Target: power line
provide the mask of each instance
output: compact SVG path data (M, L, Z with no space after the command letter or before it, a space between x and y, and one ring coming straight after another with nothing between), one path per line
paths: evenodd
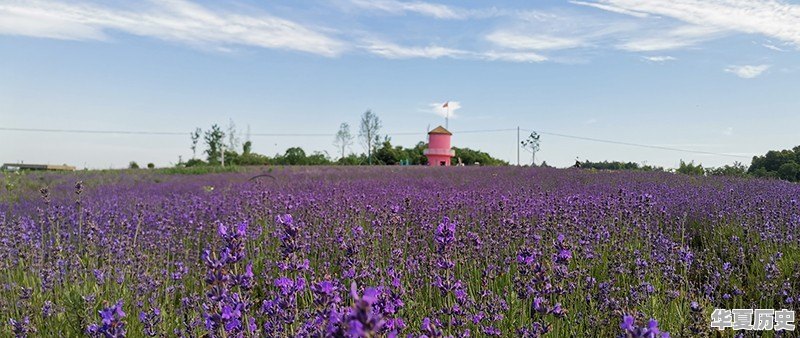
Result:
M748 156L731 154L711 152L706 151L692 150L676 148L652 145L641 144L621 141L607 140L588 137L578 136L543 131L537 130L521 129L525 131L536 132L540 134L583 140L597 142L613 144L630 146L654 149L701 154L721 156L741 158L751 158Z
M131 131L109 130L63 129L29 128L16 128L0 127L0 131L29 132L62 133L93 134L108 134L131 135L190 135L190 132L153 131ZM250 133L249 136L280 137L332 137L335 133ZM512 129L484 129L482 130L471 130L455 131L453 132L463 134L470 133L497 132L514 130ZM418 135L425 135L425 132L390 132L385 134L389 136Z
M0 127L0 130L5 131L28 132L64 133L94 134L116 134L139 135L190 135L190 133L184 132L185 133L173 132L149 131L130 131L108 130L94 130L72 129L54 129L32 128L14 128Z
M192 133L186 132L158 131L138 131L104 130L68 129L25 128L18 128L0 127L0 131L24 132L62 133L85 134L106 134L129 135L168 135L172 136L176 135L187 136ZM630 146L653 149L720 156L740 158L750 158L749 156L694 150L676 148L619 141L572 135L528 129L518 129L530 132L534 131L541 134L588 141ZM251 133L250 136L273 137L332 137L334 133ZM453 131L453 133L463 134L476 133L508 132L517 130L517 128L506 128L504 129L485 129ZM391 136L416 135L424 135L424 132L394 132L385 134Z

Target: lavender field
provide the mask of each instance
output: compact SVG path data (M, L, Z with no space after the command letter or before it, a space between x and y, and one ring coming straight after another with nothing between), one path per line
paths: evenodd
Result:
M197 175L172 175L151 171L13 174L5 176L0 201L0 318L3 324L0 336L197 337L486 337L540 337L688 336L717 335L708 325L713 308L800 309L800 185L778 181L716 177L705 178L663 173L621 173L508 167L492 168L416 168L382 167L274 168L264 177L261 171Z

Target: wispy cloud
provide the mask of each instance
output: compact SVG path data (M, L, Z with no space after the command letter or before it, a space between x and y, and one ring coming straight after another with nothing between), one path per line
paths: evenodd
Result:
M487 35L486 39L498 46L505 48L516 50L556 50L573 48L581 46L583 43L580 39L542 35L529 35L505 31L497 31Z
M763 47L776 51L783 52L785 52L785 50L772 44L762 44Z
M770 65L743 65L741 66L730 66L724 69L727 72L732 73L741 78L748 79L757 77L761 75L770 68Z
M264 13L241 12L214 10L198 4L182 0L169 0L148 2L136 8L114 8L86 2L76 2L32 1L0 3L0 34L75 40L110 40L109 33L114 31L191 45L196 47L223 50L238 46L292 50L327 56L336 56L346 48L344 43L318 31L295 22Z
M416 1L378 0L350 0L352 4L364 9L375 10L397 14L400 14L409 12L436 18L441 19L464 19L469 15L468 11L458 8L454 8L446 5L426 2Z
M472 51L435 45L421 46L407 46L381 40L374 39L367 40L362 44L361 48L372 54L391 59L412 59L416 58L433 59L445 58L471 60L499 61L527 63L548 61L548 58L535 52L525 51L496 51L492 50L484 51Z
M642 58L647 61L653 62L656 63L662 63L676 60L676 58L671 56L643 56Z
M444 57L457 58L468 57L471 53L466 51L433 45L421 47L413 46L403 46L388 42L377 40L370 40L362 47L373 54L392 59L400 59L421 58L436 59Z
M600 0L591 3L629 11L667 17L682 21L697 26L710 27L723 31L731 31L762 35L791 43L800 48L800 5L778 0L672 0L668 1L646 0Z
M645 18L650 16L649 14L630 10L610 5L599 3L579 1L569 1L573 4L592 7L615 13L627 15L641 18Z
M720 29L714 27L689 25L679 27L662 32L659 30L653 33L645 32L639 36L627 39L622 43L617 45L617 48L628 51L641 52L647 52L669 50L684 48L696 45L702 42L721 36L722 32Z
M548 60L548 58L544 56L534 52L505 52L489 51L481 54L481 59L492 61L503 61L527 63L539 62L543 62Z
M141 2L86 0L0 0L0 34L71 40L113 40L120 33L153 38L210 50L228 51L243 47L293 50L331 57L357 49L389 59L444 58L510 62L534 62L574 60L588 60L600 50L614 49L645 54L643 61L662 63L675 60L670 51L701 46L705 42L737 33L759 34L766 37L761 46L780 52L800 45L800 6L780 0L571 0L566 8L523 9L462 7L438 3L433 0L335 0L349 7L398 15L413 14L441 20L463 20L481 17L497 19L481 21L487 26L455 32L430 32L411 46L400 43L394 30L375 26L357 28L380 39L364 39L364 35L345 28L335 31L307 23L295 21L243 5L230 6L196 0L152 0ZM606 11L615 15L595 15ZM463 21L454 25L476 23Z
M445 102L433 103L429 103L430 112L442 117L447 117L449 113L449 118L458 118L458 115L456 114L457 110L461 109L461 105L459 101L447 101L448 107L444 107Z

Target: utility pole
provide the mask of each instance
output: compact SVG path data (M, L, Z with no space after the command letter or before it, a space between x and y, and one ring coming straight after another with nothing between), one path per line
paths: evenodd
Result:
M450 115L449 100L447 105L446 122L446 129L449 129L449 113Z
M517 148L517 166L520 166L520 128L518 125L517 130L517 140L516 144Z
M225 152L224 144L221 144L221 166L224 167L225 165L225 156L224 152Z

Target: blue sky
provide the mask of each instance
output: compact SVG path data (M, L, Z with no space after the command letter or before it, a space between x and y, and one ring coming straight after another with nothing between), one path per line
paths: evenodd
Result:
M184 132L188 135L115 135L0 131L0 162L63 163L92 168L124 167L131 160L167 165L191 157L189 131L233 120L242 133L249 127L252 133L327 133L331 136L251 136L255 151L271 155L295 145L339 156L331 142L340 122L350 122L355 135L360 113L370 108L383 119L383 133L391 135L393 143L409 146L425 138L425 130L445 122L438 107L445 101L452 101L450 128L455 132L453 144L483 150L516 164L516 131L461 134L457 131L521 128L584 137L732 155L740 157L669 151L594 142L544 134L537 160L564 167L579 159L632 161L674 167L681 158L715 166L740 161L748 163L751 155L798 145L800 74L800 3L783 1L724 0L462 1L338 0L201 2L177 0L132 2L120 1L0 1L0 128L27 128ZM364 151L357 141L351 151ZM531 156L523 151L523 163Z

